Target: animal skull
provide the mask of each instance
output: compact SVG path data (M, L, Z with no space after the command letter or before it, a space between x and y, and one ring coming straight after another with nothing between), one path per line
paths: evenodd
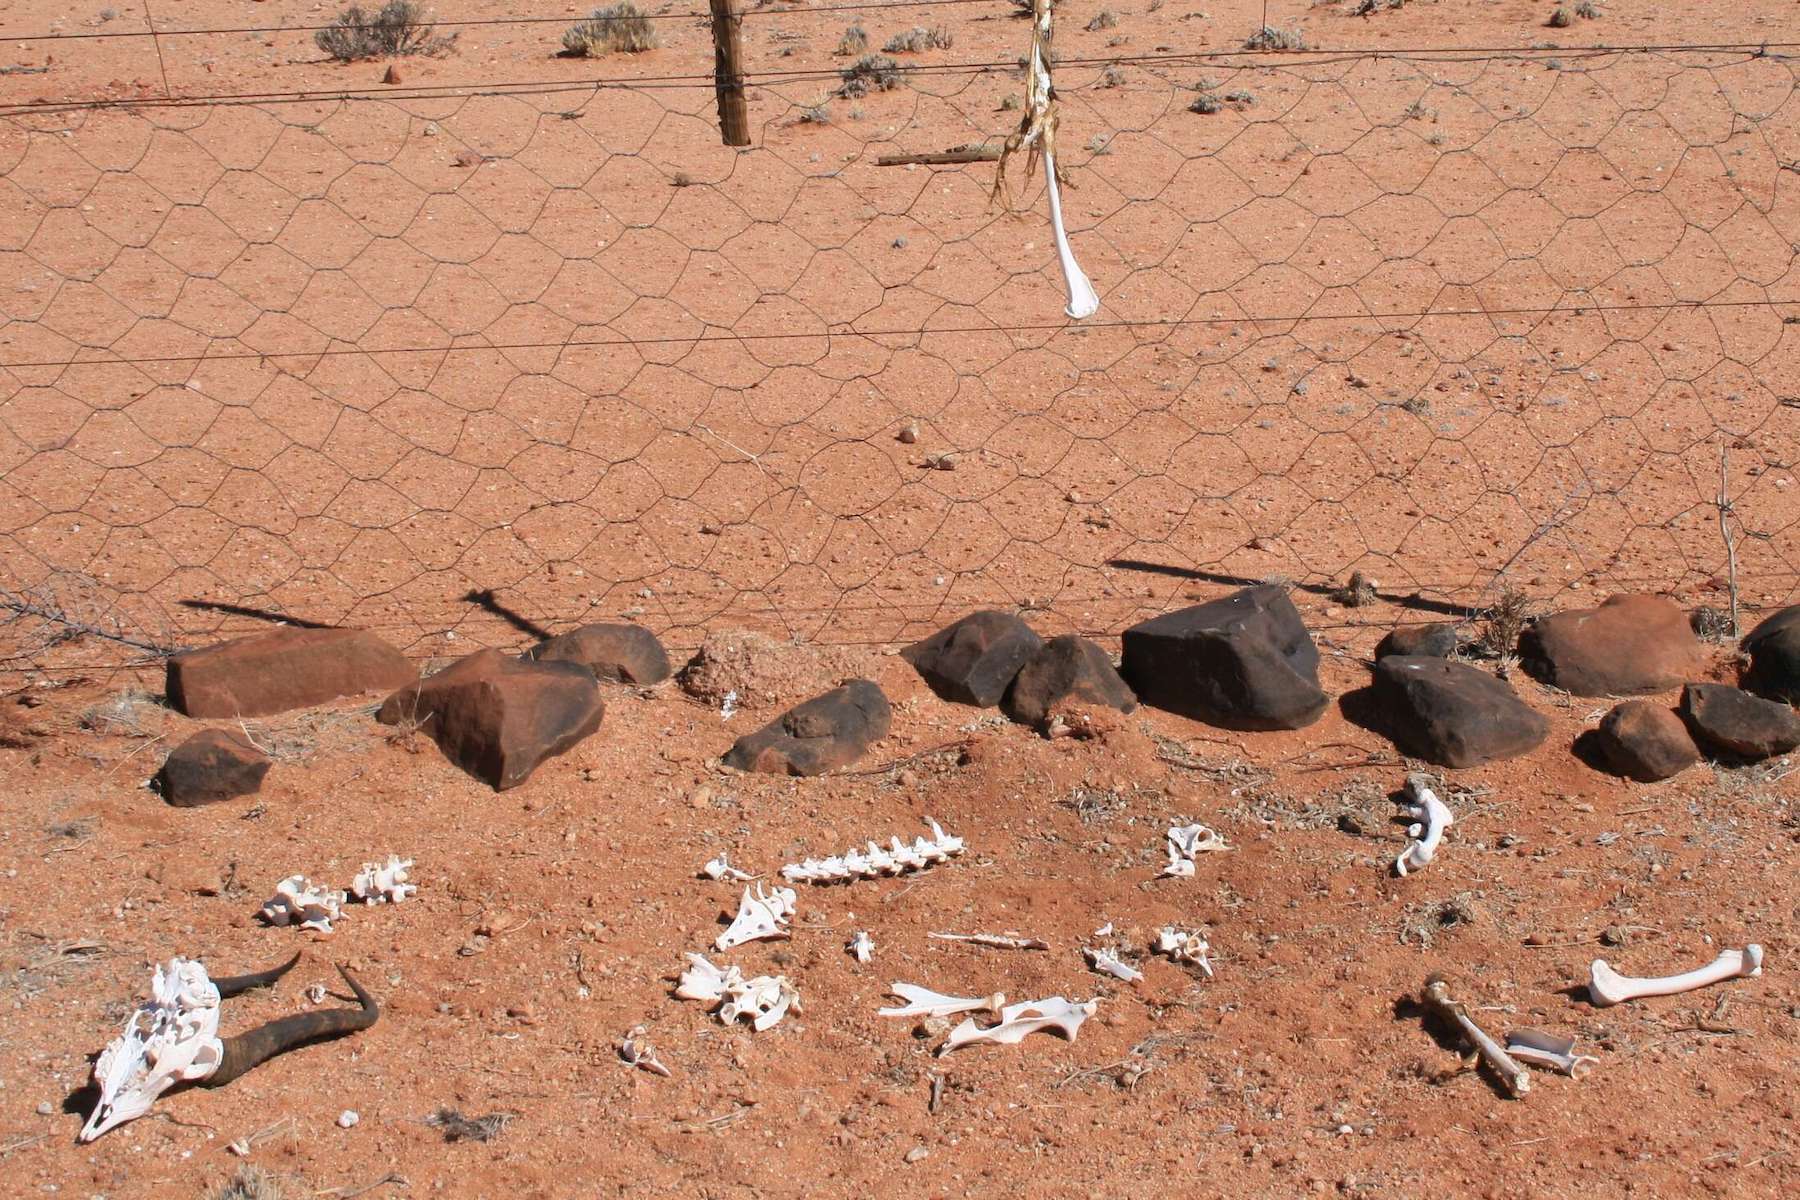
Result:
M718 936L715 945L718 950L723 951L749 941L788 937L787 926L795 910L796 892L790 888L775 888L771 893L758 884L753 895L750 886L744 889L736 916L729 927Z
M131 1014L121 1034L102 1051L93 1069L93 1079L100 1092L99 1100L78 1138L88 1143L115 1127L145 1115L161 1094L177 1084L202 1080L216 1070L223 1056L223 1043L218 1034L220 994L202 964L178 956L155 968L151 998Z
M344 891L316 888L305 875L293 875L277 884L276 894L263 904L258 916L272 926L296 925L328 934L332 932L331 922L341 916L341 907L346 897Z
M1024 1002L1001 1009L999 1024L986 1028L979 1027L973 1018L966 1019L954 1029L937 1053L942 1055L964 1046L980 1044L1015 1044L1033 1032L1055 1029L1070 1041L1075 1041L1081 1024L1097 1010L1097 1001L1076 1003L1059 996L1038 1001Z
M1588 988L1591 1000L1596 1006L1608 1006L1643 997L1679 994L1732 978L1761 975L1764 950L1757 944L1749 944L1741 950L1725 949L1712 963L1678 975L1654 978L1634 978L1620 975L1602 959L1593 960Z
M417 885L408 882L413 860L403 860L391 853L384 865L366 861L352 880L350 892L357 900L368 904L399 903L418 891Z
M830 883L855 879L891 876L928 867L962 853L965 847L963 839L945 834L935 820L926 818L932 838L918 837L909 846L896 835L885 848L872 841L867 844L866 852L853 849L844 854L822 859L809 859L782 867L781 874L789 882Z
M1406 790L1411 799L1405 805L1407 815L1419 822L1409 826L1408 835L1416 840L1396 859L1394 871L1403 877L1430 864L1440 844L1444 832L1454 821L1450 810L1423 781L1417 774L1409 776Z
M957 997L939 993L918 985L896 982L890 986L890 992L909 1003L901 1007L889 1007L878 1010L878 1015L888 1017L944 1016L968 1012L987 1012L998 1015L1005 1003L1004 993L997 993L985 998Z

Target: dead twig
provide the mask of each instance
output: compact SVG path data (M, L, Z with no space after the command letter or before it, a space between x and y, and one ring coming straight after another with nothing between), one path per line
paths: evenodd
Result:
M1728 495L1728 441L1722 436L1720 446L1720 485L1716 501L1720 531L1726 549L1729 604L1729 636L1734 639L1740 637L1740 619L1738 565L1735 544L1728 519L1733 513L1733 502Z
M313 1194L318 1197L337 1197L341 1200L350 1200L389 1184L393 1184L400 1187L410 1187L409 1180L397 1173L391 1172L370 1183L357 1187L340 1187L321 1190Z

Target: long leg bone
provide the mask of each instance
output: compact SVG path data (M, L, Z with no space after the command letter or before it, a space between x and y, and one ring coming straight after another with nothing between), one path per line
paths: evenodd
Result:
M1506 1041L1506 1050L1515 1059L1535 1065L1557 1070L1573 1078L1579 1078L1585 1069L1598 1061L1594 1056L1574 1054L1575 1039L1561 1037L1533 1029L1521 1029L1508 1033Z
M1396 873L1403 877L1430 864L1440 844L1444 832L1453 822L1453 814L1418 775L1409 776L1406 789L1410 799L1406 805L1408 815L1418 822L1409 827L1408 835L1416 840L1397 858L1394 867Z
M969 1012L988 1012L999 1015L1005 1003L1004 993L996 993L986 998L969 998L944 995L918 985L896 982L890 986L890 992L908 1002L905 1006L879 1009L878 1015L886 1017L943 1016Z
M1446 1020L1456 1025L1471 1043L1511 1096L1518 1098L1529 1092L1530 1082L1527 1071L1508 1055L1507 1051L1468 1016L1465 1007L1449 996L1446 981L1435 975L1427 979L1424 996L1426 1006Z
M1099 308L1099 298L1094 288L1075 258L1063 222L1053 151L1046 145L1043 155L1046 184L1052 228L1060 267L1064 275L1069 298L1064 312L1071 318L1079 320L1092 316Z
M1726 949L1712 963L1678 975L1654 978L1636 978L1620 975L1602 959L1593 960L1588 988L1592 1003L1598 1006L1608 1006L1639 998L1678 994L1732 978L1760 975L1762 970L1763 952L1761 945L1749 944L1741 950Z

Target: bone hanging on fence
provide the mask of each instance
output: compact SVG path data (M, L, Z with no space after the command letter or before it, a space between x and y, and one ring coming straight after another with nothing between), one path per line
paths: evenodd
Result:
M1054 240L1069 299L1064 312L1076 321L1092 316L1099 308L1099 297L1074 256L1063 222L1059 186L1062 180L1055 161L1055 135L1057 123L1054 89L1050 72L1053 29L1053 0L1033 0L1032 44L1028 64L1025 110L1019 129L1008 138L1000 154L995 183L995 196L1005 198L1005 165L1010 156L1020 150L1028 151L1028 172L1037 157L1042 157Z

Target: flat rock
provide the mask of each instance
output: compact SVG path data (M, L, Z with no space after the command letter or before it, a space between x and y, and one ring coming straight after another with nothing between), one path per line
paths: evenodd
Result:
M239 732L209 728L194 734L175 747L166 758L157 776L158 789L168 804L179 807L203 806L257 793L272 761Z
M1410 656L1447 658L1454 654L1462 642L1460 627L1454 623L1433 623L1397 628L1386 635L1376 647L1375 656L1378 660L1392 656Z
M1672 709L1648 701L1635 700L1622 703L1608 713L1597 728L1597 742L1604 759L1617 773L1640 782L1655 782L1669 778L1699 761L1702 755L1683 721Z
M1297 729L1311 724L1321 715L1328 701L1318 683L1318 651L1286 591L1278 585L1259 585L1219 599L1159 616L1124 631L1122 674L1144 703L1227 728L1250 730Z
M1375 691L1396 741L1409 753L1441 765L1462 768L1525 754L1543 741L1549 730L1549 721L1524 703L1507 683L1472 666L1450 660L1417 656L1392 656L1378 661L1375 667Z
M1751 665L1743 680L1745 688L1767 698L1800 704L1800 605L1780 610L1764 620L1742 639L1740 647L1751 655Z
M599 728L605 709L594 674L574 661L528 662L487 649L460 660L436 675L413 683L387 697L376 715L384 725L410 724L434 739L449 760L496 790L505 790L524 782L542 761L568 750Z
M1681 714L1698 743L1741 759L1758 760L1789 752L1800 745L1800 718L1788 704L1755 696L1744 690L1719 684L1690 683L1682 691Z
M204 719L269 715L373 691L391 691L417 678L417 668L395 649L371 633L356 629L284 627L172 656L166 666L166 692L170 706L187 716Z
M1097 705L1130 713L1138 702L1101 647L1089 640L1072 634L1050 638L1019 671L1003 700L1003 709L1014 720L1035 726L1043 725L1056 710L1067 704Z
M856 679L793 708L759 730L741 737L724 756L724 764L738 770L811 777L849 764L861 757L874 742L887 735L891 720L890 704L877 684L867 679Z
M1667 598L1650 595L1616 595L1592 609L1566 611L1543 618L1525 632L1520 641L1521 666L1537 678L1579 696L1638 695L1670 690L1696 674L1704 656L1685 612Z
M998 705L1022 667L1042 648L1042 639L1021 618L1003 611L987 610L974 612L923 640L905 648L900 652L942 699L982 707Z
M594 623L543 641L521 657L537 661L569 661L585 666L601 681L645 686L658 683L670 677L673 669L664 647L653 633L641 626L628 623Z

